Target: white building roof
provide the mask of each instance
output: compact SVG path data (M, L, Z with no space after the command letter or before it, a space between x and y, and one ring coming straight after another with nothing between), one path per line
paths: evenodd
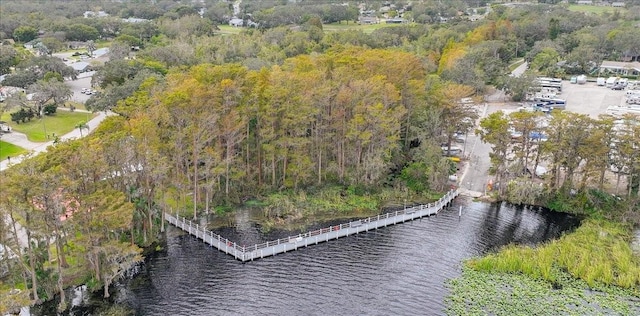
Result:
M86 68L90 65L89 63L80 61L81 62L78 62L71 64L71 67L76 71L82 71L86 70Z
M640 72L640 62L629 62L607 61L603 61L601 65L601 68L614 69L633 69L639 72Z
M243 26L244 24L244 23L243 19L237 18L233 18L229 21L229 25L236 26Z
M93 56L98 57L99 57L108 53L109 52L109 48L105 48L100 48L93 51Z
M137 18L130 17L130 18L123 19L124 22L131 23L140 23L149 21L151 21L147 19Z

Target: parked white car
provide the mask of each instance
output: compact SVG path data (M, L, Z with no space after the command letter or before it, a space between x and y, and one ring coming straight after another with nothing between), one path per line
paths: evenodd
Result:
M640 90L627 90L626 93L627 96L631 96L635 95L640 96Z

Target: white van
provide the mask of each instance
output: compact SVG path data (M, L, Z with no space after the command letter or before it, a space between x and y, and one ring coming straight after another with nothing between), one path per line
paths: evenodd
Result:
M624 86L622 87L627 87L628 83L628 79L624 78L622 78L617 81L617 84Z
M627 90L626 93L627 96L640 96L640 90Z
M606 87L608 88L612 88L617 82L618 78L616 77L609 77L606 81Z
M596 82L597 82L598 87L599 86L605 86L606 84L606 79L602 77L598 77Z

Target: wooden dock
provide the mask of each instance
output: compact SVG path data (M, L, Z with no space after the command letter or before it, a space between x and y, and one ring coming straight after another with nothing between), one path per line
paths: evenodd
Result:
M324 228L293 236L250 246L238 245L237 243L205 229L178 215L164 214L165 219L171 224L192 235L209 245L243 262L250 261L296 250L300 248L372 230L428 216L435 215L446 206L450 205L459 194L459 190L451 190L436 202L412 207L397 211Z

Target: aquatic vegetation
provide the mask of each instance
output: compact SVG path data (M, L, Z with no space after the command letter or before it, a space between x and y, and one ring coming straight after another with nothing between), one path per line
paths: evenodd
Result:
M629 245L629 230L621 224L613 223L602 220L587 220L575 232L542 246L536 248L517 246L507 246L499 252L485 257L470 260L466 263L472 268L481 271L517 272L553 283L557 280L559 273L566 271L572 276L583 280L592 288L599 284L619 286L625 288L637 288L640 284L640 258L634 255Z
M636 315L640 314L640 301L633 290L610 286L601 288L597 290L585 290L589 287L586 282L572 277L568 273L560 272L556 283L552 284L543 280L532 278L524 274L480 271L465 266L461 277L450 281L448 285L451 290L451 294L446 300L447 308L445 312L449 315Z
M634 254L629 245L630 229L622 224L593 219L585 221L575 232L536 248L510 245L496 253L466 261L461 278L450 281L451 295L447 299L447 314L456 315L492 314L499 315L557 315L561 314L584 315L640 315L640 258Z

